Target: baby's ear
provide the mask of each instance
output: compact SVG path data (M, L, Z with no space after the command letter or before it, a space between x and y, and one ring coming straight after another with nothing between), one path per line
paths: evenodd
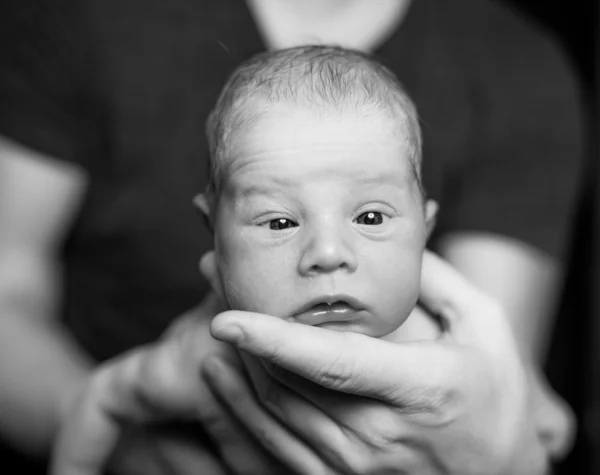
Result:
M212 214L213 216L213 201L210 192L206 191L197 195L193 198L193 202L194 206L207 228L211 231L213 231Z
M203 255L199 263L200 274L209 282L212 289L219 299L224 308L228 308L228 306L218 267L217 258L218 258L214 250L211 250Z
M425 215L426 235L428 241L435 226L436 222L438 209L439 207L436 201L430 199L425 202Z

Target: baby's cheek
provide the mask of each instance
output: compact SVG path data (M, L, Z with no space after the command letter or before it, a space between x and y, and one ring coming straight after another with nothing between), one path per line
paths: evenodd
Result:
M399 310L405 312L413 307L418 298L420 283L421 261L421 253L415 250L405 250L407 251L395 253L396 258L389 258L384 262L382 262L382 271L379 275L379 288L384 293L383 298ZM389 257L394 254L388 254Z
M283 297L287 294L286 289L288 280L285 276L284 267L279 259L272 254L264 254L255 250L251 253L231 254L225 266L226 279L225 290L229 304L232 308L236 309L276 315L281 312Z

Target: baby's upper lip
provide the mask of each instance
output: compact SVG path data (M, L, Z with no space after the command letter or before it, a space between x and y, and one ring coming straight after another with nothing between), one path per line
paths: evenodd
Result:
M344 303L356 311L366 310L366 306L358 299L352 296L345 294L332 294L330 295L323 295L312 299L297 310L292 314L292 318L309 311L313 308L319 305L332 305L338 303Z

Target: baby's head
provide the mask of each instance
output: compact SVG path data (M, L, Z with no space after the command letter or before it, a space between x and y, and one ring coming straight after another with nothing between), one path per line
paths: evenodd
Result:
M396 329L408 316L418 298L422 254L435 213L434 203L426 202L420 182L421 138L415 108L392 73L367 55L335 47L309 46L259 54L240 66L229 79L207 123L211 163L211 181L206 193L196 201L209 218L214 232L215 251L224 299L230 308L264 313L326 328L382 336Z

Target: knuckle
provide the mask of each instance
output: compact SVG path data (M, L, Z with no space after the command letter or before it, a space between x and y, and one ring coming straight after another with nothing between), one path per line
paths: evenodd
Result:
M319 448L319 454L326 463L321 466L319 472L316 472L313 466L311 475L318 473L327 474L342 474L352 475L380 473L374 469L372 449L368 445L364 439L364 432L357 433L350 429L342 428L342 432L330 439L328 443L322 444Z
M159 366L161 363L158 358L152 357L142 363L140 369L140 378L134 380L134 397L141 405L150 411L155 410L166 403L172 396L175 386L174 381L172 381L171 374L167 371L162 371Z
M422 409L422 421L430 427L441 427L448 426L458 418L457 410L459 405L457 404L458 398L456 392L451 388L431 388L421 394L422 401L420 402Z
M315 372L315 380L317 381L323 386L333 389L339 389L351 385L355 378L357 371L356 362L354 357L349 358L347 355L338 355L336 358L320 367Z
M259 441L261 447L265 449L269 453L279 453L279 445L277 437L273 432L268 430L265 428L261 428L254 431L253 434L255 438Z
M370 462L371 458L365 455L362 450L357 450L356 447L352 447L352 450L345 451L343 455L340 453L335 453L335 456L344 473L355 475L360 475L373 473L373 468Z
M450 358L450 362L446 371L440 372L433 380L433 384L423 391L422 398L422 404L429 409L430 421L433 426L446 426L453 422L458 417L458 413L462 400L462 394L460 389L464 386L458 381L456 375L460 375L464 369L460 367L456 358Z
M277 384L271 381L267 380L260 387L258 392L259 398L263 405L269 409L277 413L281 406L281 396L282 398L281 390L279 389Z
M318 381L324 386L333 389L341 388L351 381L353 373L351 369L345 365L335 364L332 363L317 370Z
M420 424L431 428L436 427L441 428L449 425L459 417L463 401L461 396L460 385L456 385L453 377L436 377L432 378L432 384L427 387L422 387L413 391L405 392L403 397L406 403L402 411L410 419L416 420Z
M271 377L267 377L261 380L257 387L257 392L259 399L264 406L272 410L276 411L280 408L283 395L282 392L282 386L287 386L287 382L293 380L293 375L288 371L278 366L269 363L265 363L266 372Z
M370 450L375 451L379 453L383 453L387 452L389 448L395 448L404 441L405 431L402 422L397 417L393 417L388 410L382 411L372 411L368 418L368 423L359 434L362 441L368 446Z
M275 380L280 382L284 384L290 379L290 372L282 367L272 363L265 361L263 364L267 374Z
M213 410L205 410L199 415L203 426L207 432L216 439L220 441L224 441L232 439L235 436L236 432L227 421L219 411Z

